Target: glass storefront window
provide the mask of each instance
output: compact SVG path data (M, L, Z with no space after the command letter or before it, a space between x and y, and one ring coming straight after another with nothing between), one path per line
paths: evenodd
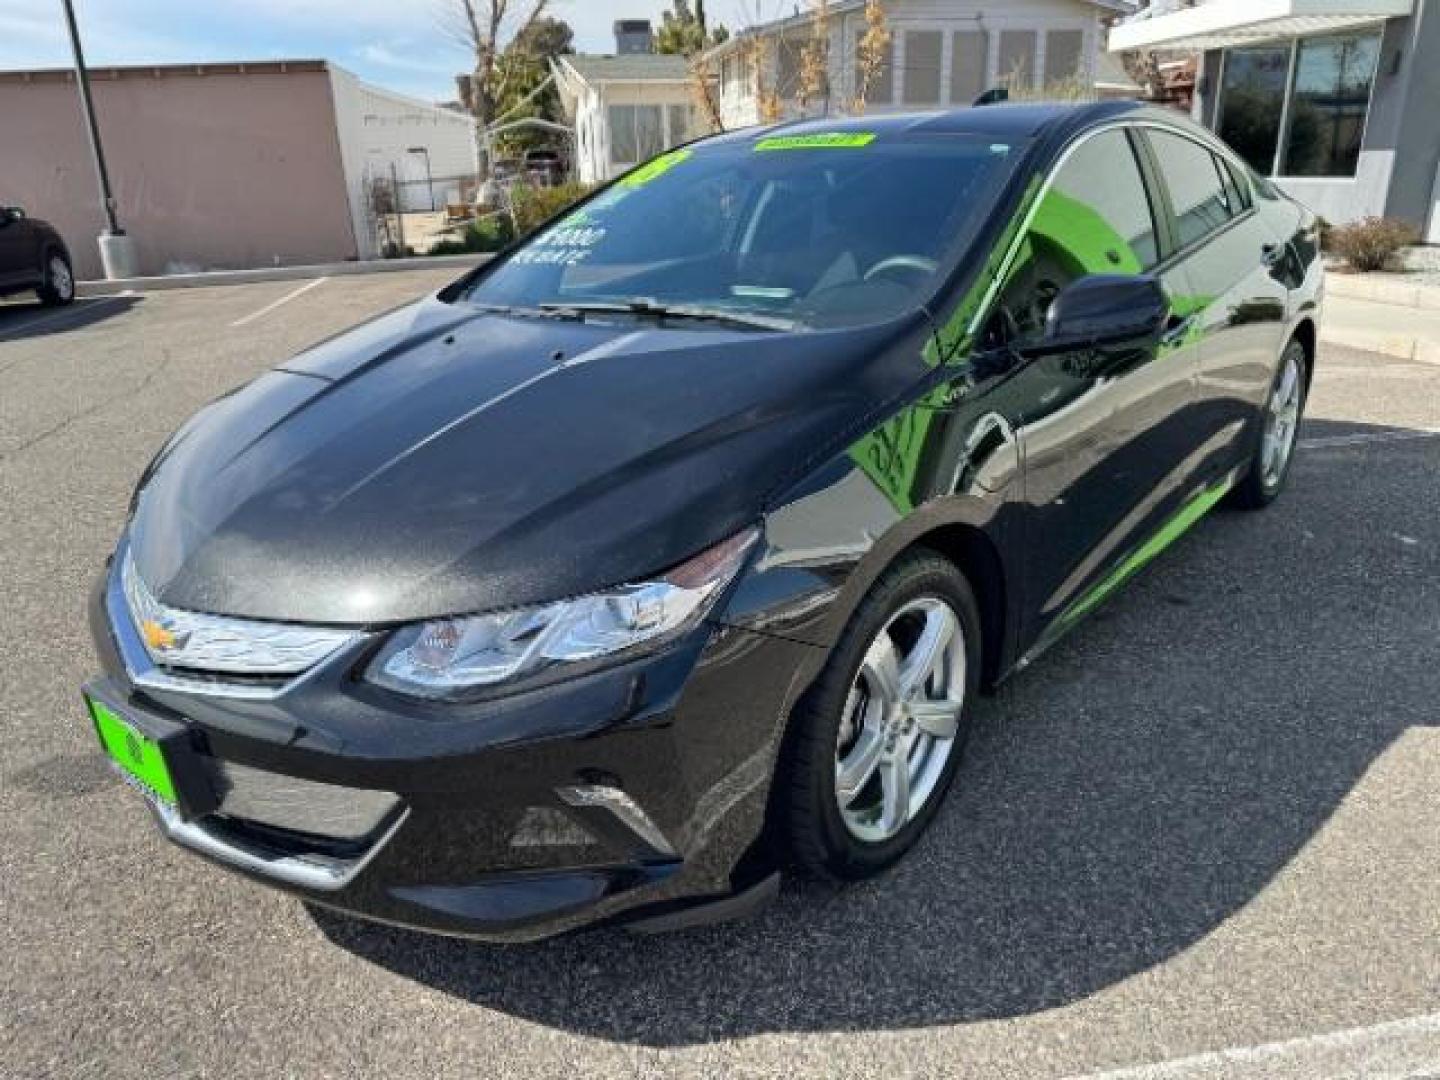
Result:
M1351 177L1355 174L1380 48L1378 32L1301 39L1284 44L1227 50L1225 55L1216 128L1221 137L1263 176Z
M1306 40L1300 42L1282 174L1288 176L1351 176L1355 174L1379 51L1379 36L1353 37L1349 36Z
M1292 47L1288 44L1282 46L1229 50L1225 55L1221 90L1218 135L1261 175L1270 175L1274 167Z

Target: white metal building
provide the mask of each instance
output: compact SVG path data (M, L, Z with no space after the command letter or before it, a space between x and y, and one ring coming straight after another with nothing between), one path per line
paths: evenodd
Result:
M367 206L367 191L373 178L388 179L393 175L398 182L402 210L411 211L443 209L446 204L462 202L462 181L472 180L478 172L476 126L471 116L366 84L349 72L332 64L329 68L346 188L358 239L374 241ZM362 250L360 258L372 257L376 252Z

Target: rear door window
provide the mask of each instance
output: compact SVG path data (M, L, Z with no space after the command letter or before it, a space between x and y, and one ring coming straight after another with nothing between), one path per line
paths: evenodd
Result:
M1223 226L1240 212L1239 197L1224 173L1224 166L1208 148L1189 138L1166 131L1150 130L1148 136L1155 153L1160 172L1170 196L1179 247L1185 248L1203 239Z

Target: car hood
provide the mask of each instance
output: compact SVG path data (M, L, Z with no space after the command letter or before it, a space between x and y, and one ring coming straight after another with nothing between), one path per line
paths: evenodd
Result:
M432 298L391 313L312 349L203 410L172 437L142 478L133 509L129 544L139 572L157 598L174 607L262 619L343 624L376 624L527 604L573 595L661 571L756 520L768 496L822 453L836 451L877 408L923 375L924 317L882 330L778 333L568 322L488 314Z

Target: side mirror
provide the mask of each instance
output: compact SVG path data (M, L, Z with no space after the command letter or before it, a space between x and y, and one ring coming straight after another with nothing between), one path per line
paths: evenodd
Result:
M1158 279L1150 275L1119 275L1093 274L1076 280L1062 290L1050 305L1044 334L1038 341L1022 345L1021 352L1028 356L1041 356L1087 349L1153 344L1161 336L1170 313L1170 304Z
M22 208L16 207L4 207L0 209L0 226L7 225L13 222L21 220L26 216Z

